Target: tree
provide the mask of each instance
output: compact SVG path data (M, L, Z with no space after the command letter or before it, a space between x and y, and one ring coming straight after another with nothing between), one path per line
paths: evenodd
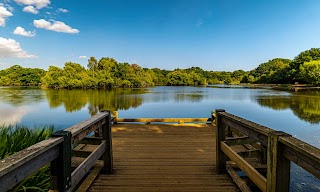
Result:
M320 60L315 60L307 62L306 62L301 65L300 66L300 77L305 81L308 83L319 85L320 85Z
M290 78L292 82L304 80L302 79L305 79L299 76L300 72L299 73L300 67L301 65L312 60L320 60L320 48L310 48L312 49L301 52L298 56L297 55L294 59L290 64Z
M98 64L98 62L95 57L90 57L88 61L87 67L89 67L87 68L94 71L95 67L96 68Z

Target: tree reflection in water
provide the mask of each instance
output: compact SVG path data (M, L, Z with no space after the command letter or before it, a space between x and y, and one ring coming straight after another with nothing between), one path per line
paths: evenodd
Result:
M80 110L88 105L89 114L93 115L97 114L100 110L109 110L113 111L120 110L126 110L130 108L135 108L142 105L143 100L141 94L145 93L145 89L123 89L101 90L56 90L50 89L46 91L47 99L51 108L56 108L62 105L65 107L66 112L72 112Z
M256 99L259 105L264 106L271 108L275 110L283 110L288 109L292 110L294 114L302 120L309 122L313 124L316 124L320 122L320 91L316 90L309 90L305 89L303 90L299 90L295 92L288 96L258 96Z

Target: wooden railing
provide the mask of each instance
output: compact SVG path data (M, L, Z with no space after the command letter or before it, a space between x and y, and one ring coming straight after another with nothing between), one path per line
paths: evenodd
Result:
M111 121L111 116L110 111L104 111L87 120L62 131L59 131L53 134L51 138L47 139L2 160L0 164L0 192L7 191L33 173L49 163L51 164L51 189L61 191L73 191L79 184L79 183L99 158L103 158L103 164L102 171L106 173L112 173L113 167L112 144ZM81 143L96 145L95 150L91 153L87 154L85 159L79 166L72 170L71 163L73 148ZM94 137L90 136L93 132L95 133Z
M208 123L212 122L212 118L133 118L120 118L118 117L118 113L119 112L115 111L113 113L113 122L116 123L148 123L146 124L155 123L177 123L181 124L188 123Z
M289 191L290 179L290 165L292 161L319 179L320 177L320 150L317 148L299 140L286 133L280 131L276 131L241 118L230 114L222 110L216 110L216 152L216 168L219 173L224 173L228 172L238 186L243 191L251 191L247 184L249 182L242 179L237 173L236 168L245 173L256 186L262 191L274 192L277 191L282 192ZM253 159L258 160L256 163ZM246 149L245 151L241 147Z

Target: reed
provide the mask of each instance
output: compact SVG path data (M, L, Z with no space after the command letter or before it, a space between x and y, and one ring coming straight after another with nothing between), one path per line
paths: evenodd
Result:
M54 131L54 126L48 126L40 128L30 128L26 126L20 125L13 126L9 125L0 125L0 160L7 157L32 145L48 138ZM49 165L44 166L40 170L33 174L28 177L18 185L11 189L10 192L31 191L29 192L38 191L47 191L50 187L50 172Z

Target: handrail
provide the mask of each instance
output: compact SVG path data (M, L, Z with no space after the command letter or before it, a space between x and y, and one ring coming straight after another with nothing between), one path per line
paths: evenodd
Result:
M40 142L25 149L10 156L6 158L1 160L0 167L0 191L6 191L25 179L25 178L45 165L55 159L59 156L59 145L65 140L62 138L50 138Z
M16 185L27 177L47 164L51 162L51 190L67 191L71 191L75 189L80 181L87 173L97 160L102 157L104 164L102 171L108 173L112 173L113 168L111 122L111 115L110 111L104 111L89 119L64 130L54 133L51 138L40 142L10 156L2 160L0 164L0 192L6 191ZM96 132L96 135L100 136L100 141L96 149L71 173L71 154L72 146L74 146L83 140L89 143L91 139L87 137L91 132ZM99 139L95 137L92 143L97 144Z
M284 132L274 130L233 115L228 113L223 110L216 110L216 148L217 152L216 157L217 162L216 166L218 173L224 173L228 172L238 183L242 184L240 177L236 176L230 165L226 165L229 158L234 163L263 191L273 192L278 191L289 191L290 173L290 162L293 162L318 178L320 178L320 149L299 140ZM255 143L251 145L261 146L261 163L266 156L267 175L264 173L260 173L246 161L246 159L239 154L228 145L239 145L243 144L247 146L249 145L244 143ZM246 191L249 189L241 187Z
M146 124L155 123L177 123L181 124L188 123L204 123L211 122L214 120L214 116L213 116L209 118L120 118L118 117L118 113L119 112L115 111L113 113L113 121L116 123L148 123Z

